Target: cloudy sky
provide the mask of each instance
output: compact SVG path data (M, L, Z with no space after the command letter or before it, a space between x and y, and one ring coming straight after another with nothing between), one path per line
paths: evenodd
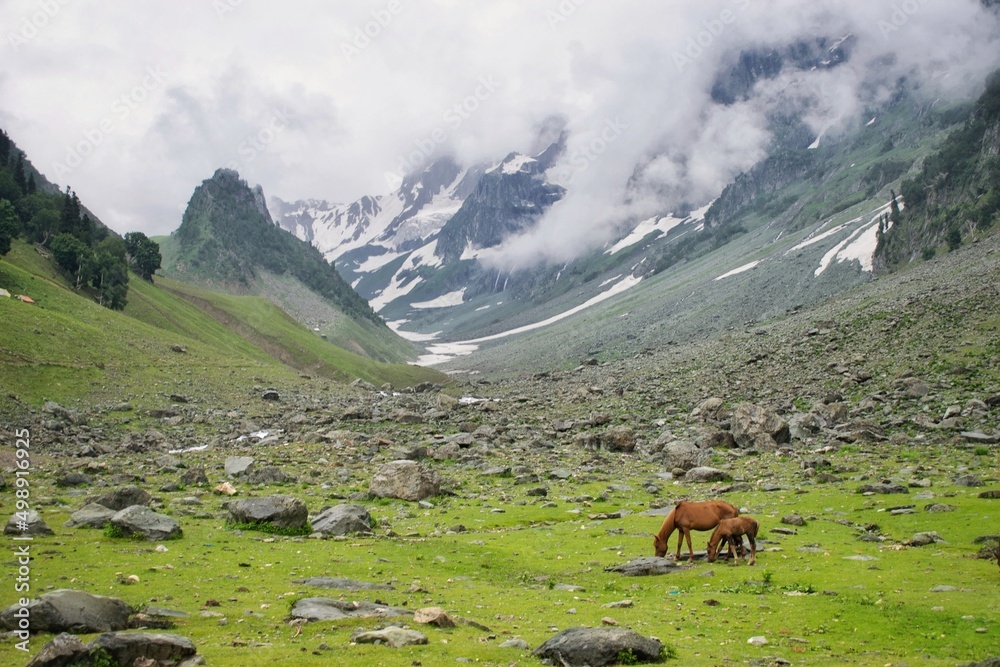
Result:
M501 158L511 151L532 151L553 127L566 127L571 141L559 173L571 191L534 232L506 250L529 257L558 237L570 236L585 244L599 242L621 218L712 198L735 173L759 160L769 140L764 117L777 104L800 103L817 131L856 121L866 102L886 92L899 75L919 80L928 99L974 94L984 75L998 65L997 22L976 0L906 0L859 2L852 0L703 0L696 3L638 0L359 0L350 2L235 0L4 0L0 6L0 124L50 180L74 187L84 202L115 230L166 234L176 228L193 189L220 166L234 167L250 182L283 199L318 198L341 202L388 191L393 178L431 156L449 153L468 163ZM854 32L859 42L850 64L831 73L806 73L772 82L754 102L719 108L708 103L714 73L743 48ZM623 209L626 182L636 174L627 209Z

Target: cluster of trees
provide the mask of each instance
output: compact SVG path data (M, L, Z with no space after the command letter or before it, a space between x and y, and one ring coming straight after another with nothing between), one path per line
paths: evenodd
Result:
M151 280L161 261L158 245L139 232L130 233L123 239L84 212L78 196L68 186L62 194L42 180L44 187L40 187L33 170L5 132L0 129L0 257L10 252L14 238L20 237L48 248L56 262L77 289L90 292L101 305L119 310L126 306L130 264L144 279Z

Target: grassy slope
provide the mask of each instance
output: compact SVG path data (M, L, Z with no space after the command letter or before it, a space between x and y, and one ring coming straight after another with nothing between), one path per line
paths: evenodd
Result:
M0 386L23 402L36 405L46 400L70 401L86 396L92 402L138 401L140 406L153 400L149 395L165 382L174 386L180 376L206 396L229 402L245 399L246 388L261 382L278 385L300 382L304 372L344 382L359 377L375 383L389 382L402 386L421 381L441 379L435 372L414 367L382 364L349 354L314 335L271 304L256 297L229 297L191 288L165 280L154 286L134 277L130 285L129 305L124 313L115 313L75 294L30 245L19 243L0 263L0 284L14 293L27 293L39 303L34 308L14 300L0 299L0 320L4 324L0 345ZM186 346L188 354L172 352L172 345ZM205 306L218 317L211 317L196 304Z
M359 321L346 316L330 302L311 290L299 280L288 274L279 276L261 270L262 277L251 291L278 305L283 310L310 328L322 322L318 329L335 345L350 352L377 360L392 363L403 363L418 356L415 347L385 327L378 326L369 321ZM153 239L159 243L163 259L164 275L176 278L169 267L176 266L179 252L177 240L170 235ZM204 280L197 285L217 292L232 293L236 287ZM185 274L184 280L190 282Z
M752 512L763 525L757 567L698 564L663 577L626 578L604 569L652 553L651 538L663 518L639 515L656 498L642 488L657 467L624 459L614 474L583 475L575 482L549 481L548 499L526 496L527 487L504 477L488 479L441 466L464 493L434 498L435 510L419 510L404 501L381 501L369 508L374 519L404 537L355 537L345 540L316 540L225 530L223 498L195 489L161 495L185 533L159 554L152 544L111 539L94 530L60 527L80 501L51 485L58 462L37 458L37 498L52 498L42 515L59 536L34 540L33 581L119 597L140 608L150 604L188 612L172 631L192 638L210 665L274 664L443 665L462 659L484 664L541 664L516 648L500 648L500 641L520 636L533 648L560 630L575 626L600 627L605 618L676 647L682 665L716 665L773 655L804 665L882 665L899 661L944 667L995 654L997 564L974 558L973 538L989 530L980 517L996 502L976 499L977 489L955 487L936 474L934 491L957 509L951 513L911 515L890 516L886 508L916 501L911 497L866 497L853 492L858 484L802 485L797 463L776 457L765 464L788 491L731 493L725 497ZM453 630L415 626L430 637L430 645L398 650L349 643L351 630L380 624L378 620L312 623L298 636L286 623L291 603L312 596L381 601L414 609L442 605L451 615L489 626L490 633L464 624ZM333 445L297 445L270 454L306 482L249 493L290 493L306 501L313 512L367 486L365 479L319 488L335 477L321 459L338 456ZM873 452L850 447L829 456L834 466L860 469L874 477L919 460L925 466L983 465L982 456L969 450L948 452L886 445ZM900 542L920 531L937 530L948 542L915 550L858 541L856 526L874 523ZM395 590L351 593L311 588L295 582L316 575L392 584ZM186 454L186 463L219 470L227 451ZM660 496L703 498L710 490L682 483L668 486ZM781 517L795 512L808 520L791 535L774 533ZM146 486L154 488L176 480L176 474L145 466ZM11 642L0 646L0 660L19 665ZM760 464L745 459L732 472L740 478ZM201 505L188 509L172 501L199 494ZM748 637L767 636L768 647L747 647ZM629 510L622 519L599 520L594 515ZM34 653L51 637L41 634L31 642ZM695 548L703 548L709 534L694 533ZM11 587L0 593L0 604L13 603ZM218 613L229 619L226 626L200 612ZM468 533L444 533L457 523L468 527ZM135 574L140 583L125 586L122 578ZM931 593L931 587L954 586L951 592ZM622 609L605 606L623 600L632 601ZM579 586L581 590L558 590L555 585Z

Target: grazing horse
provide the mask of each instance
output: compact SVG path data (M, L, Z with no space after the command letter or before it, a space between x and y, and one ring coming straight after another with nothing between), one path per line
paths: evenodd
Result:
M707 548L707 562L714 562L717 558L720 542L725 538L728 542L728 549L734 564L738 564L738 556L734 549L734 543L737 539L742 543L742 536L746 535L750 544L751 554L748 561L748 565L754 565L756 561L756 537L759 527L758 521L748 516L741 516L734 518L721 520L711 536Z
M738 508L728 502L715 500L700 502L680 501L666 518L659 532L654 538L655 556L664 557L668 549L668 540L675 528L679 533L676 556L679 561L682 542L686 538L690 553L689 562L693 561L694 557L690 531L695 530L703 531L710 530L719 524L721 520L738 516L739 512Z

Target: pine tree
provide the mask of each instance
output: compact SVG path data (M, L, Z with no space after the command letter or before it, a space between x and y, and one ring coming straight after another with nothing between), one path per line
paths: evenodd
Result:
M0 256L7 254L11 249L13 239L17 237L19 232L18 217L14 206L5 198L0 201Z
M37 187L35 179L34 174L30 174L27 185L27 194L30 195L37 193Z
M898 225L901 219L900 210L898 205L896 193L891 189L891 195L890 214L889 219L893 226Z
M0 130L0 168L8 166L10 154L11 142L9 137L5 131Z
M16 183L20 189L22 194L27 194L27 181L24 168L23 153L18 152L18 155L14 173L14 178Z

